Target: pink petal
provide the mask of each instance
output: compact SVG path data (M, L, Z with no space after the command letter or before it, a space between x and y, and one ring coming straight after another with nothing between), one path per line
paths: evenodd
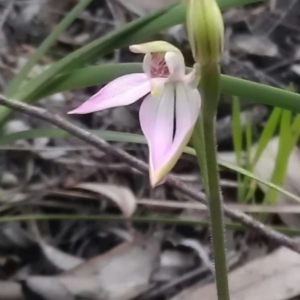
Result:
M141 126L149 145L150 179L153 186L163 183L165 175L173 168L190 138L195 123L199 114L201 101L198 90L190 88L187 84L181 83L174 85L167 83L160 97L154 97L150 95L145 99L141 107L140 114L140 118ZM176 116L176 125L174 129L174 112Z
M84 114L102 110L109 108L128 105L133 103L141 98L150 92L150 85L149 80L146 74L142 73L135 73L133 74L125 75L118 78L110 82L97 93L89 99L76 109L68 113L71 114Z
M175 91L175 86L171 84L166 84L161 94L157 96L152 96L150 95L145 98L140 109L140 121L142 130L147 140L149 148L149 153L150 169L157 170L164 161L165 153L167 153L172 145L174 125Z

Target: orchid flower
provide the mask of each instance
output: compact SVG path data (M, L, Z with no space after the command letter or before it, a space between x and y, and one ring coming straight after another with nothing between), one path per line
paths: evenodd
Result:
M76 109L68 113L71 114L85 114L103 110L109 108L128 105L133 103L142 98L145 97L141 105L139 115L141 128L146 138L149 148L149 169L150 181L153 187L164 182L165 177L175 165L191 136L192 132L200 111L201 99L197 86L197 66L195 65L192 71L186 75L184 58L179 49L169 43L162 41L155 41L153 42L130 46L130 50L135 53L145 54L143 64L143 69L144 73L136 73L122 76L112 81L104 87L97 93Z

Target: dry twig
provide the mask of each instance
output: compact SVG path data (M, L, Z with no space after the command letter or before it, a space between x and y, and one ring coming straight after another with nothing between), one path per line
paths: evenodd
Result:
M122 150L111 145L99 137L75 125L56 114L51 113L44 109L36 107L14 100L7 99L3 96L0 96L0 104L1 104L11 109L19 111L46 121L58 127L84 141L88 144L93 146L99 150L104 152L109 155L112 155L125 162L129 165L144 173L148 174L148 164L138 159ZM300 244L296 241L280 233L275 231L262 223L241 212L229 208L224 205L224 212L226 216L251 228L275 242L299 253L300 253ZM207 200L205 194L199 191L194 190L176 178L175 176L169 175L166 181L166 183L189 196L197 201L207 205Z

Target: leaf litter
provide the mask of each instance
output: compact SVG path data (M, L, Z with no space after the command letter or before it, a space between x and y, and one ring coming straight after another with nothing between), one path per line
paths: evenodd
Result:
M181 299L182 291L186 300L192 300L195 294L208 300L213 278L211 271L212 257L208 226L170 225L149 223L137 225L116 221L111 222L75 220L40 221L35 223L39 233L39 238L32 232L32 222L28 220L0 225L0 299L26 299L34 297L41 299ZM1 150L1 212L3 216L31 214L111 214L131 216L191 218L197 211L197 218L204 221L208 219L202 208L187 197L165 186L152 191L147 178L122 163L89 148L75 138L34 138L16 142L11 149ZM278 86L283 86L298 81L299 31L297 24L298 3L279 0L230 10L224 14L227 33L228 52L221 66L225 73ZM238 299L288 299L300 295L291 265L298 266L297 257L284 249L278 249L252 232L231 229L227 231L228 241L228 261L232 270L233 291L238 290ZM0 37L0 86L3 88L62 17L76 1L56 1L56 0L0 1L0 8L3 15ZM114 3L113 7L104 1L94 1L59 39L52 51L42 58L30 76L36 76L58 58L127 22L161 6L163 1L120 1L107 0ZM79 117L72 120L86 129L102 129L140 133L137 123L138 105L124 109L102 112L86 117ZM83 90L58 94L44 99L38 104L52 111L63 114L81 103L100 87L92 87ZM286 203L277 207L265 207L258 203L254 205L236 205L236 185L222 187L228 204L249 213L256 213L265 210L286 219L285 223L293 227L297 225L288 214L294 209ZM224 96L220 102L220 108L216 127L220 152L232 151L230 101ZM173 171L193 187L202 188L195 159L185 155ZM269 112L268 108L242 101L242 114L260 129ZM46 128L50 125L16 113L11 123L7 123L7 130L20 131L26 128ZM186 49L187 44L185 31L181 25L161 33L160 37L175 42L182 49ZM125 49L120 49L99 59L98 63L115 61L124 62L133 59ZM144 146L121 143L115 143L140 158L145 160L148 152ZM222 179L235 182L234 174L222 171ZM257 274L261 270L264 281L249 275L251 271ZM290 285L282 284L282 274L288 276ZM187 50L186 58L191 64L191 57ZM298 194L292 181L290 189ZM289 42L288 46L282 38L283 34ZM297 177L293 169L291 178ZM277 278L272 267L278 271Z

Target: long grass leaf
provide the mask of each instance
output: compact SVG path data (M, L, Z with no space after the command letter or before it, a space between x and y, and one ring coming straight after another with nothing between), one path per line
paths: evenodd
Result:
M242 126L240 116L241 112L240 109L239 100L237 97L233 97L232 110L232 126L233 146L236 157L236 165L241 166L242 143ZM238 199L243 199L243 185L242 178L240 173L237 174L238 189L237 194Z
M127 222L129 221L139 223L147 223L170 224L183 225L194 226L198 225L209 226L208 221L203 221L198 219L185 219L175 218L171 216L156 217L138 216L134 216L129 218L119 215L103 215L95 214L97 215L85 214L33 214L29 215L5 216L0 217L0 223L16 222L27 221L38 221L73 220L78 221L82 220L89 221L101 221L105 222L112 221ZM300 232L300 229L295 228L291 228L283 226L269 226L273 229L279 232L284 233L291 236L299 236ZM242 224L236 223L225 222L224 224L227 229L245 229Z
M34 54L30 58L20 71L13 79L9 84L5 90L4 94L8 97L10 97L15 94L18 89L26 78L31 70L38 61L49 49L57 39L69 26L84 9L92 0L81 0L64 18L55 28L38 48Z
M234 151L236 155L237 159L237 163L239 166L241 162L242 144L242 127L240 117L241 112L240 109L239 100L237 97L233 97L232 110L232 129L233 141Z
M281 113L282 115L282 109L277 107L275 107L272 112L268 119L266 124L265 125L261 135L257 144L257 146L254 157L251 163L252 167L256 164L263 151L273 136L275 131L279 124Z
M129 73L142 72L142 64L138 63L123 63L121 64L110 64L83 68L64 73L55 78L42 92L35 92L31 98L24 98L25 94L20 94L21 98L26 100L28 102L32 102L55 93L64 91L77 89L97 85L104 84L122 75ZM249 81L226 75L221 75L220 89L222 94L234 96L239 98L252 100L258 103L290 110L300 113L300 95L296 93L273 87ZM0 111L0 120L1 118L1 109Z
M286 171L287 171L288 163L289 156L293 148L291 145L291 119L292 115L291 111L284 110L281 117L279 137L279 140L275 164L270 181L274 184L281 185L285 177ZM269 189L265 196L264 203L268 203L273 204L276 200L278 191Z

